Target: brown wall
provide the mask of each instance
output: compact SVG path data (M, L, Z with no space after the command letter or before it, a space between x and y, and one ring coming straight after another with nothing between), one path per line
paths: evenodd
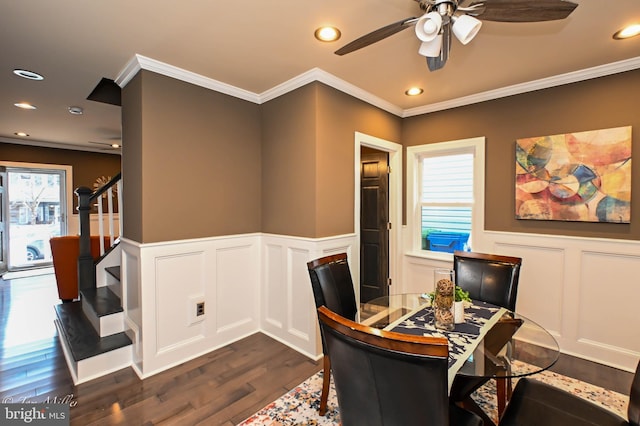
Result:
M140 79L131 89L125 86L123 106L133 101L132 111L128 105L123 109L123 123L141 117L141 127L123 135L132 139L123 140L126 156L131 148L139 164L124 163L123 176L140 174L140 181L136 193L127 197L140 197L141 205L124 204L126 221L132 215L140 218L134 221L141 227L141 232L127 227L124 236L144 243L255 232L260 232L261 202L260 184L261 168L260 113L258 105L171 78L143 70L136 78ZM143 99L139 104L135 97Z
M83 186L93 189L93 184L99 176L113 176L121 170L120 155L41 147L16 144L0 143L0 161L51 164L72 166L73 178L71 184L73 189ZM77 200L74 196L73 204L74 208L72 213L76 214Z
M262 189L263 203L262 232L316 238L354 232L353 216L354 188L354 139L356 131L400 143L401 119L320 83L313 83L268 102L262 105L263 180Z
M640 210L640 195L632 195L632 224L618 224L520 220L515 220L515 142L518 138L541 136L625 126L632 126L633 151L640 152L638 133L640 126L640 116L637 111L637 101L640 97L640 69L616 75L604 77L458 108L405 119L403 125L403 145L409 146L481 136L486 136L486 161L485 226L488 230L499 231L556 234L576 236L631 239L640 239L640 222L637 218ZM640 186L639 162L634 162L632 170L632 191L636 193Z
M370 105L323 84L318 84L319 94L317 110L318 118L317 181L317 204L318 216L317 237L346 234L354 232L354 196L355 131L396 143L401 143L402 120L398 117Z
M514 208L515 140L524 137L538 136L640 124L633 102L640 94L640 71L634 71L405 119L401 119L321 83L313 83L261 105L257 105L143 70L124 90L124 100L130 95L137 99L124 107L124 123L139 121L126 130L124 177L135 176L137 183L127 181L125 236L144 242L259 232L316 238L353 232L354 166L354 132L360 132L409 146L480 136L486 136L486 230L543 233L593 237L639 239L640 223L616 224L515 220ZM634 170L632 188L640 188L640 174ZM640 208L638 196L632 199L632 212Z
M262 231L267 233L302 236L315 236L317 216L316 205L316 135L317 129L316 110L317 86L312 84L279 97L262 105Z
M123 144L122 169L123 191L122 197L123 205L123 219L122 224L123 236L134 241L142 242L142 229L143 208L142 201L143 187L142 172L143 168L142 141L142 78L140 72L126 85L121 94L122 104L122 130Z

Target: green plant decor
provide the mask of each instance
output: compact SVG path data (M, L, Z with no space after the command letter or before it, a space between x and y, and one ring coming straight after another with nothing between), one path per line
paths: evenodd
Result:
M469 292L465 291L460 287L456 285L455 290L455 301L457 302L464 301L471 302L471 299L469 295Z
M469 295L469 292L465 291L460 287L456 285L455 287L455 291L454 295L455 297L455 301L458 302L462 301L471 302L471 299ZM435 296L435 291L433 291L428 294L429 299L432 301Z

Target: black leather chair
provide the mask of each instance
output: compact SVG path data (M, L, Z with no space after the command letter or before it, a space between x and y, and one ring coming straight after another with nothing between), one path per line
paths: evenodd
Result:
M490 254L459 251L454 251L454 257L453 268L455 272L456 285L460 286L463 290L468 291L471 298L489 303L515 311L520 270L522 262L522 258ZM452 386L451 395L452 399L462 402L468 408L477 408L470 397L473 392L489 380L487 379L471 379L457 376ZM496 379L498 398L498 415L502 414L505 408L505 403L511 395L512 388L510 379Z
M318 309L319 321L332 362L332 368L339 407L340 419L343 426L358 425L376 426L449 425L482 425L482 419L474 414L451 404L447 394L448 342L445 337L417 336L384 331L353 322L331 311L324 305Z
M354 321L357 313L357 306L353 284L346 253L341 253L334 255L326 256L307 263L316 307L326 306L335 313ZM321 328L324 361L323 359L323 383L319 411L319 415L325 415L331 374L331 364Z
M470 293L471 298L489 303L515 311L519 277L522 259L516 257L470 252L454 251L454 266L456 284Z
M556 426L572 426L591 425L606 426L631 425L636 426L640 425L640 362L639 362L632 382L627 413L628 421L609 411L584 399L571 394L563 390L529 378L523 378L518 381L510 401L499 424L503 426L531 426L535 425Z

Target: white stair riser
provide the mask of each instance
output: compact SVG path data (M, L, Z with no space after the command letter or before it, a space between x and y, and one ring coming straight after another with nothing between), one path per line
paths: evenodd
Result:
M124 331L124 317L123 312L116 313L100 317L97 316L91 306L83 300L82 301L83 311L100 337L104 337Z
M64 333L58 320L53 320L58 331L58 336L68 368L75 386L76 385L97 378L126 367L130 366L132 362L132 346L130 345L117 349L89 358L76 362L73 357L70 349L64 337Z

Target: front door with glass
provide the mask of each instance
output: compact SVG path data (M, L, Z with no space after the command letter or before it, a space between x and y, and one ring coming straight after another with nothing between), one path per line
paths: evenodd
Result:
M64 170L56 169L22 168L7 168L6 195L8 199L9 210L8 231L9 241L8 266L9 270L15 270L50 265L52 261L49 238L66 234L66 203L65 196L66 178Z

